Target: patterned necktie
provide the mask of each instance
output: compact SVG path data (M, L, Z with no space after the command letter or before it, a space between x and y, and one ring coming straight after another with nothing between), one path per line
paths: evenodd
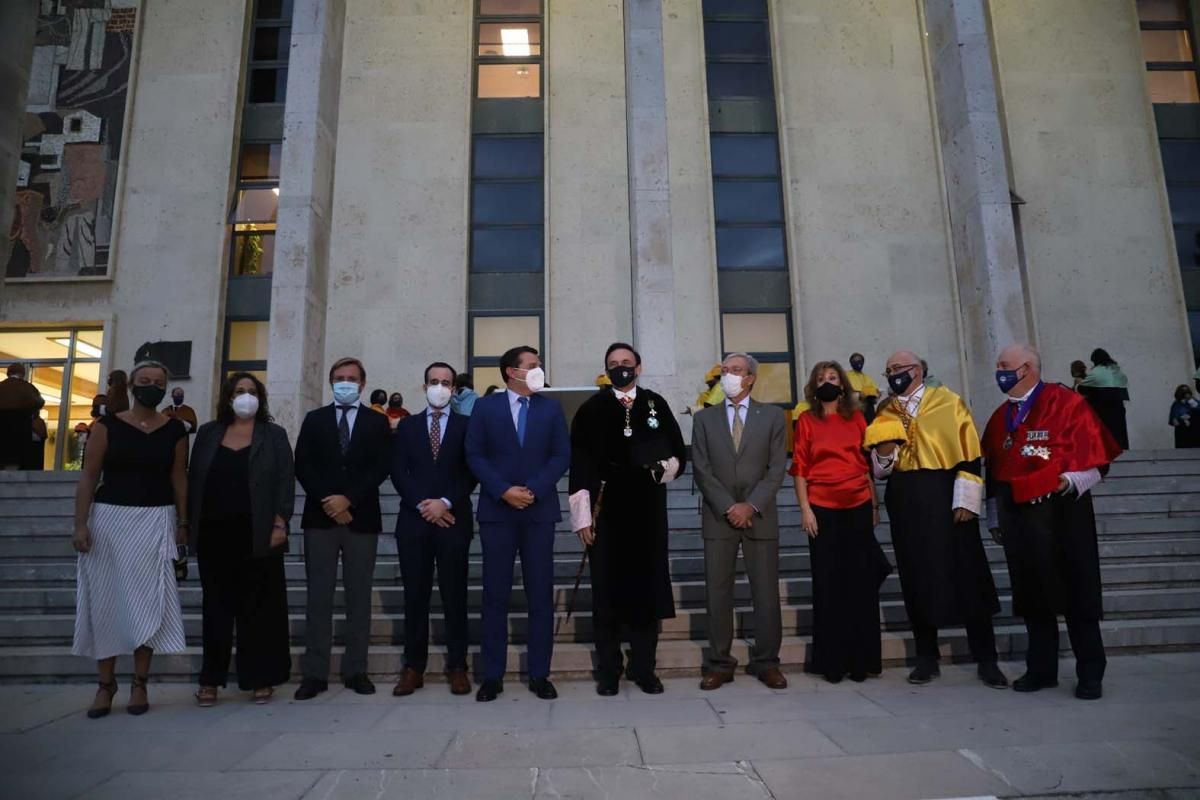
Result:
M519 406L517 432L519 442L522 447L524 445L527 423L529 398L525 397L520 397L518 400Z
M439 455L441 435L441 426L440 419L444 413L440 410L434 410L432 414L432 419L429 433L432 456L435 463Z
M341 412L341 416L338 425L339 446L343 455L347 453L350 445L351 433L348 421L348 413L352 406L345 405L338 407Z
M624 396L619 399L625 408L631 408L634 402L632 398L628 396Z
M734 406L735 415L732 427L732 439L735 452L739 451L740 449L744 426L741 413L742 408L740 404Z

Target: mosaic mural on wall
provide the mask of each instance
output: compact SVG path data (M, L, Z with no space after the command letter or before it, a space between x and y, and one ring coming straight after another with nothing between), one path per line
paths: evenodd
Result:
M133 45L136 0L41 0L23 132L24 136L6 276L11 277L60 277L106 274L113 226L113 210Z

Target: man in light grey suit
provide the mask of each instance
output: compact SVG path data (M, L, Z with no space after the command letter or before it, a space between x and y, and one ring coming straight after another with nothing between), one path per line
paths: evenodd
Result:
M738 662L731 654L736 561L740 544L751 588L755 622L755 640L747 670L772 689L786 689L787 681L778 667L782 630L778 581L779 553L779 530L776 497L784 476L787 460L785 415L779 407L750 400L758 369L757 359L743 353L732 353L723 361L721 384L726 397L725 402L705 409L694 416L692 452L694 476L703 496L702 520L710 645L700 689L713 690L732 680Z

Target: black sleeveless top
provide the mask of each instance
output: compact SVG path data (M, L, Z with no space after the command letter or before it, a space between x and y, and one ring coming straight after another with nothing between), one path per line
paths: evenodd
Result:
M165 425L148 433L114 415L108 415L96 421L105 426L108 436L103 465L101 484L95 495L95 502L121 506L157 507L174 505L175 499L171 480L176 444L188 435L185 427L178 419L169 419Z
M200 519L206 522L246 519L251 518L249 463L250 445L235 451L221 444L217 449L207 475Z

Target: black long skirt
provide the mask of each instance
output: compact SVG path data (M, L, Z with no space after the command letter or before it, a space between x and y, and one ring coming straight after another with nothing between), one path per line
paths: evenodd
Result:
M197 557L203 594L202 607L203 656L200 685L225 687L236 636L236 670L239 688L251 690L281 685L290 679L291 666L285 568L282 551L260 558L251 558L249 548L251 532L249 518L201 525Z
M812 506L818 525L818 536L808 538L813 586L813 634L811 651L805 667L807 672L838 678L851 674L878 674L881 670L881 647L879 605L879 588L892 569L873 531L871 502L849 509L835 509Z

